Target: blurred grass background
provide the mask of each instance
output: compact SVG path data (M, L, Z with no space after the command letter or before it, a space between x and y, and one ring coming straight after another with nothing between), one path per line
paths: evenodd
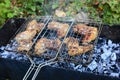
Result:
M36 16L36 15L38 16L45 15L46 11L47 10L45 10L43 5L46 5L48 9L51 8L54 10L60 8L58 7L63 7L67 10L66 13L68 16L79 13L79 11L83 10L84 11L88 13L90 18L95 18L93 19L100 18L103 22L103 24L111 24L109 25L116 24L120 24L120 0L4 0L0 0L0 28L5 22L6 21L10 18L16 17L17 18L27 18L29 16ZM59 2L63 1L62 2L64 3L61 5L59 5ZM51 2L55 4L49 5L49 4ZM58 1L58 3L55 2Z

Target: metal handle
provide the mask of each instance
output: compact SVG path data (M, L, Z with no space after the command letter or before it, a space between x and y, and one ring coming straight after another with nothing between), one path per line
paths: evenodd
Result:
M35 72L32 78L32 80L35 80L42 67L56 63L58 62L56 61L52 62L46 63L42 65L42 64L38 66L38 67Z
M35 64L31 64L28 70L23 78L23 80L27 80L31 73L32 73L36 66Z
M59 53L64 41L63 39L63 42L62 42L58 51L55 57L54 58L42 63L38 65L38 67L35 72L32 78L32 80L35 80L38 74L42 67L44 67L44 66L56 63L57 61L54 60L58 58L57 57ZM72 26L74 22L73 21L69 28L64 38L65 39L66 38L68 33ZM43 37L43 36L42 35L42 37Z

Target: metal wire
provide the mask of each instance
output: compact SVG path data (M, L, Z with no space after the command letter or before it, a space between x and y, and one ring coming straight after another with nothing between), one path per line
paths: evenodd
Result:
M62 47L64 47L60 54L58 55L60 55L59 58L60 60L60 57L64 59L64 61L73 62L74 63L86 65L91 61L94 50L93 48L89 53L90 54L86 53L88 54L84 54L84 53L78 56L72 56L72 57L68 55L67 51L66 53L67 49L66 51L65 46ZM96 41L92 41L93 46L95 47L96 43L97 45L98 38L101 32L102 28L102 22L100 21L95 22L90 19L90 21L88 18L88 21L83 21L81 18L81 21L77 23L74 24L76 24L80 23L90 25L88 26L93 26L94 27L99 26L97 27L98 29L98 35L96 39L94 40ZM83 35L79 36L78 34L75 34L73 30L70 30L70 34L66 37L73 37L78 40L79 44L80 42L83 37ZM87 60L88 59L87 61L83 63L82 56L83 56L86 55L88 56ZM79 58L76 59L75 57L81 57L78 59ZM88 24L88 22L89 22L89 23ZM81 45L81 44L80 43L80 45Z
M42 64L37 66L39 67L37 68L35 73L34 74L32 78L32 80L35 80L42 67L53 64L57 63L57 61L52 61L54 62L50 62L46 64L42 65Z
M59 49L57 54L56 54L56 57L54 57L54 58L40 64L39 65L34 74L32 80L35 80L40 70L43 67L50 64L48 64L56 60L56 59L58 59L58 54L61 54L61 53L59 53L63 45L64 40L63 41ZM68 33L70 31L71 28L70 27L64 39L67 37ZM72 32L69 34L69 36L74 36L74 32ZM94 45L96 45L97 44L97 39L99 38L97 37L97 39L95 40ZM88 61L86 62L87 63L88 61L90 61L92 56L89 57ZM102 27L99 29L99 34L100 34ZM78 40L80 42L82 38L82 36L80 37L80 39ZM77 39L77 37L80 36L77 34L76 39ZM70 58L70 56L69 57L67 56L67 58ZM93 50L91 51L93 53ZM42 37L45 36L43 35ZM61 59L61 57L59 57ZM73 23L72 24L73 25ZM72 26L71 27L72 27ZM99 36L99 35L98 36ZM66 56L65 56L66 57ZM72 59L71 60L72 60Z
M30 51L25 52L21 52L17 51L17 49L16 48L17 47L18 47L18 43L17 45L16 47L15 46L14 43L17 43L15 39L14 41L15 36L19 33L23 31L25 31L26 28L28 23L32 20L35 19L37 19L37 17L31 19L30 17L25 21L26 22L22 24L22 25L16 32L13 36L11 39L10 37L10 39L7 46L5 48L6 51L12 52L16 52L19 53L17 52L22 53L28 53ZM51 16L47 17L41 16L40 18L39 16L39 20L41 17L41 22L40 20L41 23L43 19L42 18L44 18L43 24L44 23L45 23L41 30L37 35L38 36L35 36L34 40L31 46L32 47L34 43L37 39L38 37L46 26L49 21ZM10 47L15 47L14 49L11 50L9 49ZM30 47L30 49L31 49L31 48Z
M30 50L26 52L26 55L29 59L31 63L31 64L23 79L23 80L27 80L28 78L36 67L36 63L35 62L29 54L31 51L32 49L33 51L33 55L35 54L33 49L35 44L36 44L38 39L45 38L43 37L50 39L48 38L52 39L56 39L57 37L56 31L55 30L51 30L47 28L47 25L52 21L54 21L62 23L68 23L69 25L69 27L65 36L61 39L60 38L61 42L61 43L57 51L55 53L54 51L56 50L49 50L45 53L44 53L38 57L43 58L48 58L48 60L46 60L38 65L36 70L35 71L34 76L33 74L32 80L36 80L35 79L37 76L42 67L44 67L44 66L56 63L58 61L59 61L63 60L67 62L82 63L82 57L83 55L87 55L90 57L87 57L87 61L84 63L86 64L90 62L91 61L94 50L94 49L89 52L89 54L84 54L77 56L72 56L74 57L69 56L66 49L65 48L66 46L64 44L64 40L68 37L73 37L78 40L80 46L81 44L81 40L83 37L83 35L75 34L75 32L73 30L73 25L80 23L88 25L95 27L98 26L98 34L97 38L93 41L92 42L92 43L94 46L97 45L98 39L101 32L103 25L102 27L102 22L98 20L99 21L94 22L93 20L89 19L85 21L84 22L81 18L80 22L75 23L74 20L71 20L69 18L66 20L66 19L63 20L59 18L55 18L55 17L50 16L48 17L43 17L45 22L44 21L45 25L44 26L34 39L31 48L30 46ZM20 28L16 34L15 35L20 32L25 30L25 27L24 28ZM23 24L23 26L26 26L28 24ZM30 21L29 19L27 23ZM11 42L10 46L12 44ZM67 21L68 20L69 19L69 21ZM38 18L39 20L39 17ZM51 54L53 55L50 55ZM81 59L78 59L79 58Z
M37 40L37 39L43 30L44 29L51 18L51 16L43 17L45 16L40 16L40 17L36 17L31 19L30 17L25 21L26 22L22 24L22 25L16 32L13 36L14 37L10 38L9 42L7 42L11 44L7 44L9 45L4 49L7 51L11 52L22 53L16 50L9 50L8 48L12 46L15 47L14 43L16 43L16 41L14 39L15 36L19 33L25 30L27 26L27 25L31 20L36 19L38 18L40 21L38 22L41 22L45 23L41 30L34 39L32 44L29 50L29 51L25 52L27 57L28 57L31 63L31 64L27 72L24 77L24 80L26 80L29 76L35 67L35 63L32 59L32 57L27 53L29 53L32 47L35 43ZM41 17L41 20L40 19ZM43 20L44 21L42 21L42 20ZM12 42L12 40L13 40L13 41ZM24 53L24 52L23 51L23 53Z
M25 54L28 56L28 57L31 63L31 65L25 75L23 79L23 80L27 80L27 79L32 72L36 66L30 55L28 55L29 51ZM32 47L34 45L38 38L41 33L49 21L51 17L47 20L47 21L43 28L41 30L38 35L33 42ZM31 46L30 50L32 48Z
M23 76L23 80L27 80L27 79L30 75L36 66L35 64L31 64L24 77Z
M102 21L97 20L99 21L95 23L98 25L99 25L98 32L99 30L98 35L94 42L94 47L97 45L99 37L103 27L102 22ZM91 53L89 57L88 58L87 64L90 63L90 62L92 58L93 52L94 54L94 49L89 53ZM85 66L86 66L86 65L85 64Z
M39 65L34 74L32 80L36 80L35 79L37 76L41 68L47 65L49 65L49 63L55 63L57 62L53 62L56 60L61 49L64 41L68 34L68 33L72 26L74 22L73 21L69 27L69 29L68 29L66 34L59 48L57 53L56 54L54 58L51 58L51 59L40 64ZM42 38L44 36L43 34Z
M72 26L74 23L73 21L69 29L68 30L60 46L60 47L56 55L54 58L52 58L47 55L46 57L49 57L50 59L48 61L46 61L38 65L38 68L36 70L32 78L32 80L35 80L36 77L36 78L40 70L41 70L42 67L46 66L46 65L49 65L50 63L52 63L52 62L55 63L54 61L57 59L57 60L61 60L61 58L63 58L65 61L68 61L69 60L74 62L74 58L73 58L67 55L67 58L66 55L62 55L62 57L58 55L60 54L63 53L63 49L62 52L61 52L62 47L64 47L63 43L66 37L69 37L70 36L71 37L72 36L72 37L75 37L79 41L79 44L83 36L79 37L79 35L78 34L76 36L73 31L71 31ZM96 40L94 41L94 43L93 42L94 46L97 44L97 41L99 36L102 29L102 26L101 23L100 24L98 24L99 22L97 23L95 23L99 25L99 30L98 31L99 31L97 38L96 38ZM85 64L86 64L91 61L91 58L92 58L92 54L94 50L90 51L90 55L89 55L88 59ZM48 28L42 36L41 38L43 38L48 31ZM87 22L80 22L84 24L86 24L88 21ZM51 34L53 32L54 33L54 31L50 31ZM93 27L97 26L94 24ZM69 32L71 33L69 34ZM48 35L46 37L48 37ZM80 38L78 39L78 37ZM92 23L92 20L91 23ZM52 51L51 52L52 53ZM93 23L94 23L94 22ZM50 53L49 54L50 54ZM66 53L67 54L67 53ZM63 57L64 56L64 57ZM65 57L66 57L66 58ZM68 58L68 59L67 59Z

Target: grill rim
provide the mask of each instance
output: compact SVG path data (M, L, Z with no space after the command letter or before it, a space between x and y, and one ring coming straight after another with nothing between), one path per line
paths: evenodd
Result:
M5 60L6 60L6 59L5 58ZM11 60L11 59L10 58L10 60ZM108 75L108 77L109 77L109 76ZM113 78L114 78L114 77L113 76Z

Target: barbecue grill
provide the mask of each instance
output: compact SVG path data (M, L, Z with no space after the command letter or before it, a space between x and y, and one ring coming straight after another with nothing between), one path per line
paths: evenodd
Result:
M25 68L27 69L28 64L26 62L24 63L24 59L25 59L25 61L26 61L26 58L22 57L23 54L21 54L21 55L20 54L14 54L14 53L9 52L8 54L7 54L4 52L4 53L2 53L3 52L2 50L3 50L4 47L3 48L1 48L2 50L0 51L1 53L0 55L1 55L1 57L3 57L3 58L11 58L7 60L7 59L0 59L1 60L1 62L3 62L3 63L0 63L1 67L0 67L0 71L3 65L3 70L5 68L5 70L7 69L8 70L8 68L11 69L10 71L12 70L12 72L14 72L14 71L17 72L15 75L14 73L10 73L11 78L12 80L15 79L16 80L16 78L17 78L17 80L21 79L22 77L20 77L20 76L24 75L24 72L26 71ZM109 66L107 68L111 68L111 69L108 69L109 71L108 71L109 73L102 73L103 71L101 71L100 72L95 70L101 70L101 69L96 69L92 71L92 73L94 73L94 74L101 74L101 75L105 75L108 76L110 72L111 73L115 75L117 75L117 73L115 73L116 74L112 73L113 71L111 72L111 70L114 70L114 72L116 72L117 70L118 74L120 73L118 71L119 71L119 68L117 68L117 65L116 68L114 67L116 64L119 64L119 53L117 57L117 61L116 64L114 65L114 63L113 63L114 61L110 61L111 63L108 63L108 65L105 66ZM57 73L60 73L60 74L58 74L58 75L55 73L56 74L56 78L57 78L57 76L59 76L60 75L62 77L62 76L65 77L66 79L69 79L69 78L67 78L67 75L66 75L66 77L65 76L63 76L64 74L68 74L69 75L69 70L67 72L62 70L62 69L59 70L58 68L57 68L54 70L54 68L53 69L49 68L47 69L47 67L44 67L44 70L42 69L42 71L40 71L40 75L38 77L42 76L42 78L39 78L39 79L45 79L46 80L46 79L48 80L48 78L45 78L45 75L44 76L41 75L41 72L43 73L47 73L49 77L49 74L54 74L54 73L45 72L49 70L53 70L51 72L58 71ZM8 21L6 25L9 25L9 23L10 23L10 25L11 27L8 27L8 28L5 27L4 28L8 29L8 28L11 28L12 30L13 26L16 26L15 28L18 27L17 25L18 25L19 22L16 23L17 22L12 19L9 22ZM80 74L78 73L79 76L81 76L81 78L86 80L87 79L87 80L93 80L94 78L92 77L92 74L90 75L91 77L88 79L87 78L84 78L86 76L86 77L89 76L89 74L87 74L86 73L84 74L84 73L82 73L83 75ZM74 68L78 69L77 71L81 70L85 72L87 70L84 70L84 66L83 69L79 69L80 66L82 64L74 66L73 64L70 63L70 61L68 63L70 63L70 64L68 64L68 66L70 66ZM99 42L98 42L99 44L96 46L99 47L99 48L97 48L98 49L100 48L101 42L102 42L103 45L106 45L106 40L104 40L104 38L99 38ZM101 61L100 61L100 63L98 62L98 60L101 60L101 59L99 59L100 57L99 57L99 54L101 55L101 53L96 52L93 54L94 57L96 57L96 60L97 60L97 64L101 64ZM119 80L120 79L110 78L108 77L107 78L102 76L94 75L96 78L99 77L100 80L105 80L108 79L109 80L109 79ZM117 45L113 43L113 44L111 43L111 40L109 40L107 41L108 43L107 44L112 45L108 47L110 47L113 46L115 48L115 50L113 49L114 51L118 51L118 50L116 50L117 49L118 44ZM60 68L62 67L66 69L70 69L67 67L67 64L65 63L65 64L61 64L61 63L63 63L63 62L60 62L61 67L59 66ZM19 71L15 69L17 69L20 68L20 70L22 70L22 72L23 74L22 75L19 74L19 76L17 76L17 73L19 73ZM78 79L82 80L77 76L77 73L73 73L76 74L76 76L77 78L73 78L74 79L77 80ZM17 61L11 60L12 59L20 60L20 62L16 62ZM92 63L90 63L90 65L87 66L91 69L90 66L94 62L92 61ZM56 63L54 65L50 65L54 67L55 66L55 67L58 67L56 66ZM2 37L5 38L2 44L5 42L6 38L5 37ZM106 30L107 27L105 25L104 30ZM35 65L36 67L35 68L31 68L33 69L36 70L37 66ZM13 22L13 25L11 26L11 23L10 23L12 21ZM18 65L18 67L17 66L12 66L12 65L15 65L15 64ZM113 67L110 67L109 65L114 65ZM55 76L51 76L52 78L49 79L54 79L53 77ZM13 77L11 75L16 76L16 78ZM98 65L98 68L100 68L100 65ZM93 57L92 60L95 60ZM113 30L116 28L115 26ZM23 62L22 64L21 64L21 61ZM9 30L5 31L8 32ZM102 33L103 36L104 32ZM89 73L91 72L88 70ZM113 27L110 27L110 29ZM10 35L9 36L12 35L9 33ZM103 48L106 48L107 46ZM108 51L109 51L109 48L108 48ZM22 57L22 60L21 60L21 57ZM106 61L109 62L109 60ZM4 67L4 66L7 66L7 67ZM66 73L63 73L63 72L66 72ZM104 67L105 69L108 70ZM13 33L12 31L11 33ZM3 32L2 34L4 34ZM103 43L105 41L105 43ZM116 47L114 45L116 45ZM8 57L6 57L8 55ZM96 56L97 54L98 56ZM118 67L120 66L118 65ZM21 69L22 67L23 69ZM2 71L3 73L4 71ZM7 73L6 71L5 73ZM72 75L73 77L74 75ZM17 77L19 77L18 79ZM99 50L96 50L99 51ZM117 52L114 52L117 53ZM14 70L13 67L14 67ZM112 68L115 68L115 69ZM98 72L98 73L95 72ZM1 73L0 73L1 76ZM71 79L72 79L72 76ZM63 78L60 78L63 79ZM120 48L118 47L118 48ZM11 55L9 56L9 55ZM42 61L40 63L42 62ZM5 65L4 64L5 63ZM14 64L14 63L16 63ZM107 72L105 71L105 72ZM70 73L72 73L70 72ZM14 21L14 22L13 21ZM14 23L15 23L15 24ZM119 29L119 28L118 28ZM7 37L7 36L6 36ZM102 47L103 47L103 46ZM2 51L2 52L1 51ZM13 54L13 55L12 55ZM19 56L20 55L20 56ZM13 57L14 56L14 57ZM18 56L18 57L17 56ZM20 57L21 56L21 57ZM36 56L35 56L36 57ZM109 59L109 58L108 58ZM39 60L39 59L38 59ZM34 60L35 61L35 60ZM43 60L44 61L44 60ZM66 62L66 61L65 61ZM35 62L36 63L36 62ZM106 62L105 62L106 63ZM39 63L38 64L39 64ZM57 63L58 64L58 63ZM20 65L21 65L21 66ZM73 66L72 66L73 65ZM104 65L103 65L104 66ZM7 68L8 67L8 68ZM25 67L25 68L24 68ZM77 67L78 67L78 68ZM102 68L102 67L101 68ZM24 69L24 70L23 69ZM47 69L47 70L46 70ZM57 69L58 69L58 70ZM72 69L73 70L73 69ZM16 71L15 70L16 70ZM63 72L62 71L63 71ZM21 72L20 72L21 73ZM68 72L68 73L67 73ZM61 74L62 73L62 74ZM63 74L63 75L62 75ZM86 74L86 75L85 74ZM84 75L85 75L85 76ZM119 77L119 76L118 77ZM44 78L43 77L44 77ZM30 79L30 78L29 79ZM56 79L55 80L56 80Z
M69 17L60 18L51 16L40 16L42 17L31 18L33 19L29 18L28 19L23 25L22 25L11 39L10 39L8 44L5 49L6 50L10 52L20 53L22 54L26 54L28 57L31 63L30 67L24 77L23 80L26 80L33 71L35 69L36 69L35 74L33 76L32 80L36 80L35 79L37 76L41 68L47 65L55 64L56 62L60 62L64 61L68 63L81 64L85 66L87 66L91 61L92 56L94 52L94 49L86 53L76 56L69 56L67 52L67 48L66 48L64 43L63 43L66 38L69 37L73 37L77 39L82 46L81 41L81 40L83 36L79 36L79 35L74 33L73 28L74 25L77 24L84 24L95 27L98 29L98 35L96 39L93 41L89 43L93 44L95 48L96 43L97 45L98 38L102 29L102 22L100 20L94 21L92 19L84 20L82 19L78 22L77 22L71 18ZM62 38L60 38L61 43L59 48L56 52L56 50L49 50L42 54L43 55L38 55L34 54L34 47L38 39L45 38L43 37L50 39L54 39L58 38L58 37L55 30L49 30L47 27L50 22L51 22L54 21L62 23L67 23L69 26L68 31L67 29L66 35ZM16 49L19 45L17 43L15 39L15 36L26 29L27 25L30 21L34 20L34 19L38 21L36 22L43 23L44 23L44 26L38 34L37 32L37 34L32 41L33 41L32 45L29 51L23 51L21 52ZM40 63L38 65L33 59L34 56L45 60Z

